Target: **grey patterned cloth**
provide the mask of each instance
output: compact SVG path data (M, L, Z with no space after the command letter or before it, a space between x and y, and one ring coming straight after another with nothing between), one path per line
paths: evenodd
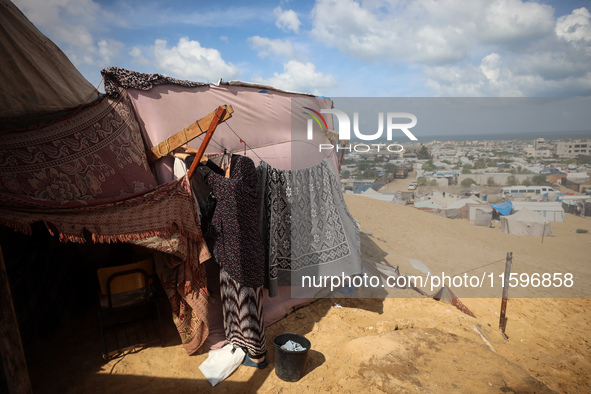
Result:
M356 223L347 208L336 176L326 159L317 165L308 168L295 170L280 170L263 161L257 168L259 183L260 210L261 220L260 229L266 249L267 286L271 297L277 295L277 286L302 286L302 276L352 276L362 273L361 262L359 230Z

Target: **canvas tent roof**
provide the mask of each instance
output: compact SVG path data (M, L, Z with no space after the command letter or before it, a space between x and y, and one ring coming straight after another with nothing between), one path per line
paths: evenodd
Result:
M57 113L57 116L63 116L62 111L71 110L85 103L94 101L99 95L95 88L82 75L74 66L63 52L34 26L15 5L8 0L0 0L0 70L0 116L3 129L17 125L24 128L32 123L38 123L40 114ZM8 122L7 118L19 117L18 122ZM33 119L27 118L34 115Z
M527 208L532 211L537 213L547 218L551 222L564 222L564 210L561 202L540 202L518 201L513 201L513 210L518 211Z
M417 208L427 208L438 209L442 209L443 207L433 200L429 199L430 200L422 201L415 201L414 203L414 207Z
M532 211L527 208L523 208L515 214L507 216L501 216L501 232L514 235L531 236L552 236L550 221L544 217Z
M482 204L485 202L484 201L474 196L469 196L471 197L457 199L456 201L446 207L449 208L461 208L465 205L470 204Z

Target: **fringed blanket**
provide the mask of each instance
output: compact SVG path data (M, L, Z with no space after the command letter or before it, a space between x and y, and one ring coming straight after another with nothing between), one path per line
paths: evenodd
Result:
M40 221L44 223L50 232L61 240L82 243L90 236L94 242L128 242L144 246L167 254L164 264L156 264L159 276L171 303L176 324L187 352L194 353L207 337L207 302L206 279L202 263L211 257L204 240L196 215L196 207L187 178L180 179L157 187L147 192L109 203L97 201L93 205L82 207L50 207L47 202L25 197L16 197L0 192L0 223L26 234L31 234L31 224Z
M257 169L259 177L259 196L261 196L261 230L264 242L267 246L267 284L270 296L276 296L278 285L302 286L301 276L350 276L362 273L361 264L359 230L344 201L338 180L325 159L316 166L295 170L280 170L262 161Z

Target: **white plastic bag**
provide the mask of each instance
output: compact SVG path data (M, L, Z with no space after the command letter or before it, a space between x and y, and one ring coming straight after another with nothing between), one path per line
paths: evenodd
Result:
M240 366L244 359L246 354L241 348L237 348L232 352L234 346L230 343L219 349L211 351L210 350L208 358L198 367L204 375L213 387L214 386L226 378Z

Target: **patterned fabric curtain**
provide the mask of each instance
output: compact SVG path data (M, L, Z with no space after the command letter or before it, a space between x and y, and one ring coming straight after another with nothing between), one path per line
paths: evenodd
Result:
M207 295L203 262L210 258L198 221L196 206L188 180L184 178L158 186L146 159L145 149L138 123L125 92L114 98L105 98L69 118L48 126L32 130L4 134L0 142L0 224L30 235L32 223L42 221L50 232L65 242L86 242L85 234L90 234L94 243L127 242L141 245L166 254L162 264L158 264L157 270L172 306L173 316L186 350L190 354L196 352L207 337Z

